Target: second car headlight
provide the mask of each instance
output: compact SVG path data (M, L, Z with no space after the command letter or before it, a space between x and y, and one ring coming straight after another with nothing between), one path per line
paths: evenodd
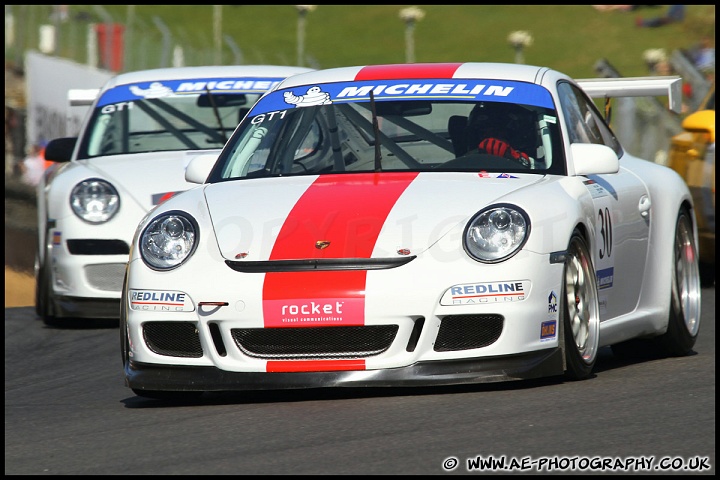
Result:
M163 213L151 221L142 232L139 238L139 245L141 257L149 267L160 270L172 269L180 265L192 255L196 247L198 239L198 229L197 224L193 218L181 212L172 211Z
M108 182L104 180L96 178L91 178L78 183L72 190L70 197L70 201L73 212L81 219L90 223L100 223L107 222L119 211L120 201L117 190Z
M467 225L463 239L464 248L471 257L481 262L492 263L500 262L514 255L525 243L530 231L530 223L529 218L525 212L517 206L506 204L497 204L484 209L474 216Z

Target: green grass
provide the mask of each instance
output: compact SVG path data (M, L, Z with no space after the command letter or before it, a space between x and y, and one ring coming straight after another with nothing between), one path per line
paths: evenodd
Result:
M492 5L488 6L420 5L426 16L414 28L415 62L514 62L514 52L507 42L508 33L515 30L526 30L532 34L534 43L524 50L525 63L552 67L577 78L596 77L593 66L598 59L605 58L625 76L642 76L648 73L641 56L646 49L664 48L669 55L675 49L693 47L704 35L715 36L715 7L711 5L688 5L684 22L652 29L635 27L635 18L662 15L668 7L642 8L632 12L614 11L600 12L588 5ZM403 5L319 5L316 10L307 14L305 51L316 67L324 68L381 63L403 63L405 59L405 26L398 16ZM222 35L228 35L242 52L243 63L297 64L297 12L294 5L224 5L222 9ZM172 31L173 41L187 47L186 64L212 63L213 41L213 6L185 6L135 5L134 20L128 32L135 44L126 45L131 59L160 51L161 37L152 19L156 15ZM119 23L127 23L129 7L104 5L104 9ZM71 17L83 10L97 17L97 11L90 6L72 5ZM234 55L224 41L221 63L232 63ZM136 43L141 36L155 38L139 47ZM194 46L204 54L193 54L188 46ZM51 5L26 7L50 9ZM151 68L160 65L142 65Z

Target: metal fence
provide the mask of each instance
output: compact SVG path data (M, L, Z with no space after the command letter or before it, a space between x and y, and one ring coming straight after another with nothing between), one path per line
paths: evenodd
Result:
M159 16L154 16L149 20L134 15L134 6L128 6L127 14L120 18L114 17L100 5L88 5L86 10L72 15L61 5L5 5L5 58L18 66L22 65L24 52L28 50L34 50L72 60L76 62L118 73L153 68L216 64L244 64L242 51L231 37L226 35L219 39L213 38L213 32L208 32L205 38L194 36L192 44L183 41L183 32L178 32L174 35Z
M112 16L102 5L88 5L71 13L67 5L5 5L5 166L6 179L19 176L19 165L32 146L27 141L26 123L27 119L24 77L26 52L34 51L115 73L176 66L244 64L243 53L230 36L216 39L210 31L203 37L186 35L182 30L173 34L160 17L154 16L147 20L134 15L134 6L129 5L123 18ZM289 64L280 58L271 63ZM309 66L315 61L308 57ZM192 38L192 42L182 40Z

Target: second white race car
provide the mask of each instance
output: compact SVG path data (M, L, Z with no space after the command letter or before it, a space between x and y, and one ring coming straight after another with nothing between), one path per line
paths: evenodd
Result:
M288 76L311 70L306 68L268 65L167 68L124 73L113 78L98 92L78 137L53 139L46 147L45 158L53 161L37 188L38 242L35 266L37 314L47 323L62 323L64 318L118 319L120 310L120 294L133 232L138 223L150 209L177 193L196 186L184 180L184 171L191 159L200 154L219 151L236 126L259 97Z

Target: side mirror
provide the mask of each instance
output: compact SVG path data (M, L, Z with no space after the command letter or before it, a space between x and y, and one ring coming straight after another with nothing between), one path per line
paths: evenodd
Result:
M67 162L71 160L72 156L78 137L64 137L51 140L47 145L45 149L44 156L46 160L57 162Z
M578 176L583 175L618 173L619 169L619 159L615 151L604 145L594 144L575 143L571 144L570 153L571 156L570 163L574 168L574 175ZM573 173L571 168L569 173Z
M204 154L196 157L191 160L185 170L185 180L191 183L204 184L218 158L218 154Z

